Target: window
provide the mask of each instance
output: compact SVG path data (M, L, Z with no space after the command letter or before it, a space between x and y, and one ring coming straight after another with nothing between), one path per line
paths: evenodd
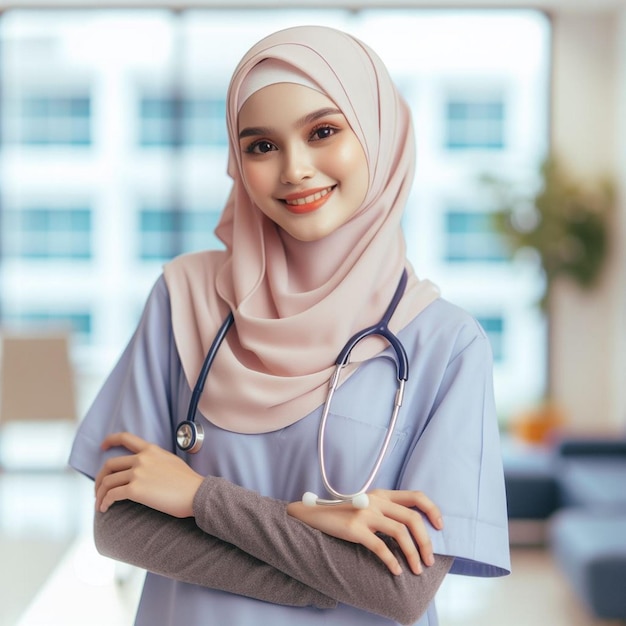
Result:
M500 99L468 99L450 98L446 105L446 147L451 150L468 150L479 149L500 150L505 147L504 133L505 121L505 111L504 102Z
M170 147L175 145L196 146L215 146L224 147L228 144L225 121L225 100L205 98L183 99L156 97L143 97L140 103L140 144L145 147L156 146Z
M38 146L48 145L53 146L87 146L91 144L91 101L89 96L73 96L29 95L21 99L18 105L18 120L16 125L19 130L17 137L12 137L13 140L25 145Z
M445 214L445 261L452 263L483 262L496 263L508 260L509 256L503 241L493 229L491 213L452 209Z
M184 145L213 145L227 147L226 112L226 104L224 99L197 99L186 101L184 112Z
M4 216L4 253L9 257L19 257L27 259L55 259L88 260L92 255L91 247L92 217L90 208L47 208L32 207L23 209L7 210Z
M140 105L140 142L142 146L170 146L175 144L175 131L173 121L176 117L175 112L177 108L177 103L174 99L158 98L142 98Z
M87 336L91 334L92 328L92 315L88 312L61 312L39 311L29 311L21 314L14 321L22 328L30 327L43 328L41 327L67 328L80 335Z
M213 233L220 216L220 211L200 210L179 210L147 208L140 211L140 238L139 255L142 260L151 261L156 260L160 261L167 260L181 253L213 248L223 247L221 243Z

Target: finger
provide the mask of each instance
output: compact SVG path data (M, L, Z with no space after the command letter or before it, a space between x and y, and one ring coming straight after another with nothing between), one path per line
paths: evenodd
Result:
M442 514L438 506L422 492L418 491L413 492L416 503L414 506L426 515L431 524L437 529L439 530L443 529L443 519Z
M429 533L420 515L419 518L414 517L408 520L406 524L412 538L416 543L423 562L429 566L434 564L434 554L432 541Z
M109 435L104 439L101 445L101 450L106 450L115 447L124 447L133 453L137 453L147 448L150 444L140 437L128 432L117 432Z
M443 527L443 520L441 512L437 505L421 491L409 490L400 490L388 492L387 499L397 504L407 507L415 507L425 514L432 525L440 531Z
M103 465L96 477L95 484L95 490L96 492L105 477L111 474L122 471L131 467L135 459L135 455L123 456L113 457L107 460Z
M378 557L382 561L392 574L397 575L402 574L402 569L400 563L384 541L372 532L368 532L361 540L362 545L368 549Z
M419 551L405 523L396 520L389 517L385 517L376 521L375 527L371 530L380 532L394 539L403 553L412 572L418 574L422 574L422 566L421 564L423 556Z
M96 486L96 494L104 488L113 484L117 481L119 481L119 477L132 469L132 464L125 463L127 464L119 464L112 472L107 470L112 466L108 466L106 470L104 468L99 475L99 479Z
M406 531L397 540L399 544L402 538L403 543L402 546L406 557L412 562L414 550L419 552L419 556L424 563L429 566L434 564L434 558L432 541L430 535L422 517L418 512L403 506L391 505L395 508L385 510L384 514L389 517L400 523Z
M408 528L402 524L398 524L398 528L392 536L395 540L403 554L412 572L417 575L421 574L423 570L422 565L422 561L428 564L428 557L424 555L421 549L418 549Z
M129 483L126 483L109 490L105 493L97 508L101 513L105 513L115 502L126 500L132 500Z
M120 472L107 476L102 483L96 494L96 509L104 513L114 502L125 499L129 499L128 486L130 485L132 474L131 470Z

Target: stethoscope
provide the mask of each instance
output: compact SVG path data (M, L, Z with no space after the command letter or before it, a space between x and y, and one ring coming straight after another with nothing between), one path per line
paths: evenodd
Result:
M405 383L408 379L408 358L402 343L389 329L388 325L404 293L408 278L406 269L402 275L391 301L381 319L378 323L362 330L350 338L339 354L335 362L336 368L329 381L329 389L325 402L318 432L318 455L324 487L333 499L324 499L311 492L306 492L301 500L306 506L325 505L336 505L349 502L356 508L368 508L369 499L366 493L375 479L389 447L403 399ZM397 386L392 413L389 422L387 431L375 462L366 480L360 489L354 493L344 494L334 489L330 484L325 463L325 434L332 398L339 383L341 371L348 365L351 353L357 344L364 339L373 336L380 336L389 343L395 356L397 379ZM176 427L176 442L179 449L184 452L195 453L199 451L204 439L204 431L202 425L194 421L198 404L210 369L218 350L234 321L234 316L231 311L221 325L207 353L191 396L186 419Z

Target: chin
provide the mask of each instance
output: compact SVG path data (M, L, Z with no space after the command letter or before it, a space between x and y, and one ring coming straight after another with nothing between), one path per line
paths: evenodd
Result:
M292 237L298 241L305 243L310 243L321 240L327 236L326 232L323 234L309 233L303 234L299 233L295 234L296 233L289 233Z

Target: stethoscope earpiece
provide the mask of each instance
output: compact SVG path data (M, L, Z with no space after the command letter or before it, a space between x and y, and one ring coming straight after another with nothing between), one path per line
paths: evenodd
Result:
M192 453L196 453L201 448L204 438L204 431L202 425L198 424L194 421L187 420L179 424L176 431L176 439L177 445L181 451Z
M308 491L303 494L302 498L302 502L304 506L310 507L314 507L317 505L318 495L312 492Z
M369 505L369 498L367 494L363 492L357 494L349 498L345 497L332 500L319 498L315 493L309 491L304 493L301 502L308 507L314 507L318 505L327 506L331 506L350 502L355 509L366 509Z
M359 509L365 509L369 507L369 496L365 493L361 493L352 498L352 504L354 508Z

